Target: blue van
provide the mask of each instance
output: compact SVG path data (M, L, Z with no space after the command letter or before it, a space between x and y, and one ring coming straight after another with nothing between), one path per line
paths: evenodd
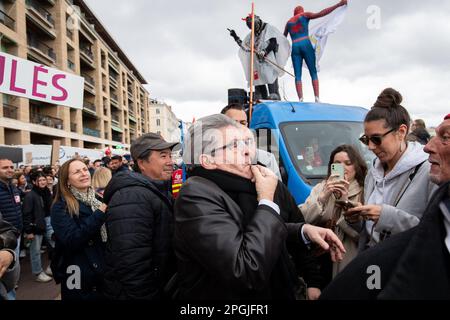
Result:
M273 153L277 159L283 180L299 205L303 203L309 195L313 186L323 180L327 175L327 168L330 155L333 149L342 144L350 144L356 147L370 167L374 156L358 139L364 133L363 122L368 110L360 107L347 106L319 103L308 103L277 101L265 101L254 106L250 126L251 130L256 130L257 139L259 148Z

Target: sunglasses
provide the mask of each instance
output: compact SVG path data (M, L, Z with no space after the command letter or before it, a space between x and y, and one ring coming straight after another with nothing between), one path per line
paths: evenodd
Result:
M395 131L397 129L392 129L387 132L381 135L376 135L370 136L364 135L358 139L363 143L363 144L368 146L370 141L374 144L378 146L382 144L382 141L384 137L390 133Z

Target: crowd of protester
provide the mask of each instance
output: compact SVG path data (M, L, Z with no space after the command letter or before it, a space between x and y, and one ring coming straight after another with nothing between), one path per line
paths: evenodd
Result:
M423 121L410 119L399 92L390 88L382 91L364 119L364 135L352 144L338 145L329 155L327 177L313 188L305 203L298 205L282 181L275 156L257 148L253 134L248 128L247 114L241 105L229 105L219 114L202 118L192 125L185 140L183 156L187 178L176 200L171 194L171 182L174 165L172 153L181 146L153 133L144 134L131 144L131 159L120 156L106 156L101 159L74 158L59 166L20 166L17 170L9 159L0 159L0 299L13 300L19 280L21 255L30 254L31 270L37 282L54 281L60 285L62 300L256 299L307 299L450 298L448 277L450 241L449 185L450 181L450 115L446 116L433 138L423 133ZM376 290L366 289L366 268L370 265L383 265L383 285ZM435 274L429 276L429 282L416 283L417 276L436 256L438 265L431 267ZM355 146L361 142L376 156L369 168ZM332 174L333 164L343 164L344 178ZM43 265L42 248L47 250L49 265ZM429 249L427 235L437 248Z

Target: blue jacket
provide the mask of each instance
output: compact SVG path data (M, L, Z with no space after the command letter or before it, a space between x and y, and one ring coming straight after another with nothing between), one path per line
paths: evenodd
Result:
M67 210L65 200L60 199L53 206L51 212L51 223L54 230L55 238L55 254L52 260L52 269L56 283L61 282L62 299L91 300L101 298L103 289L104 257L104 244L101 238L100 228L105 222L107 215L99 210L93 212L90 207L80 202L79 215L72 217ZM76 266L80 268L81 274L81 290L76 289L68 290L67 285L67 279L75 273L69 271L68 266Z
M21 232L23 227L22 215L20 194L17 188L13 187L9 184L8 185L0 181L0 211L3 215L3 219L8 222Z

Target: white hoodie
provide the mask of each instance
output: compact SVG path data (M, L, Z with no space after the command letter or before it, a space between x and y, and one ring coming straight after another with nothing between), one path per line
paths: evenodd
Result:
M418 224L430 197L436 186L430 182L429 177L430 164L427 160L428 156L423 150L423 145L416 142L409 142L407 149L395 166L391 172L384 176L384 169L379 159L376 159L374 167L369 172L365 182L365 204L377 204L383 206L379 220L376 225L371 221L366 221L363 232L366 236L361 239L366 245L372 246L380 241L380 233L386 233L390 235L407 230ZM419 168L410 182L410 177L420 164ZM360 249L362 249L360 242Z

